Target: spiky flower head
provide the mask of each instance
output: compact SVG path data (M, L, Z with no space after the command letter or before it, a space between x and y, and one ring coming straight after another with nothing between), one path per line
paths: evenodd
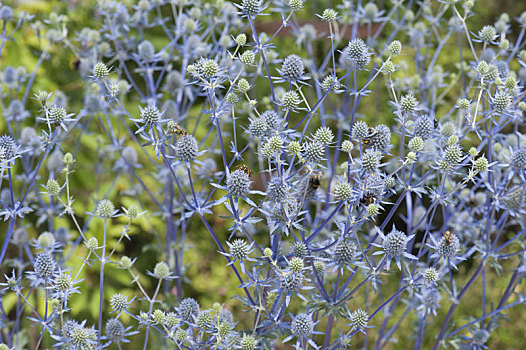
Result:
M408 146L410 149L416 152L422 150L423 146L423 141L421 137L417 136L416 136L409 141Z
M395 64L391 61L387 61L383 64L382 68L382 72L385 74L393 74L395 71L396 73L396 68Z
M55 238L53 234L49 232L43 232L38 238L38 246L42 248L47 248L51 246L56 242Z
M251 50L247 50L240 56L240 60L243 64L247 65L251 65L254 63L255 59L255 53Z
M353 145L351 141L347 140L346 140L342 142L341 147L342 152L349 153L353 150Z
M423 274L426 283L432 283L437 281L439 276L438 271L433 267L427 267Z
M327 127L321 127L316 130L314 137L314 139L324 145L329 145L333 142L334 136L331 129Z
M255 350L257 347L257 341L255 337L251 335L246 334L245 333L241 339L240 344L241 350Z
M438 289L434 287L426 287L428 288L423 288L421 293L420 296L420 300L422 301L423 305L427 307L428 308L435 308L440 305L439 304L441 297L440 293Z
M366 151L362 156L361 162L362 164L363 169L369 172L375 172L378 168L380 164L380 158L378 152L374 151Z
M115 318L110 318L106 323L106 334L107 338L111 340L112 342L117 343L121 341L126 333L125 328L123 324L119 319Z
M487 343L490 337L490 335L489 331L484 328L479 328L473 332L472 337L471 335L471 340L474 344L479 346L481 348L485 348L482 346Z
M287 148L289 153L293 155L296 155L300 153L302 148L298 141L291 141L288 146Z
M66 272L60 272L55 278L53 282L53 285L56 290L60 292L65 292L69 290L72 286L73 285L72 280L72 278L70 274Z
M61 189L60 185L58 183L55 179L48 179L46 185L49 195L51 195L55 196L59 194Z
M298 55L293 54L286 57L284 61L281 69L281 73L284 79L290 81L294 81L301 77L304 73L304 64L302 59Z
M131 259L127 256L122 256L119 262L120 266L125 269L130 269L133 263Z
M98 247L98 241L96 237L92 237L87 240L86 245L88 248L88 249L92 251L97 249Z
M358 329L365 329L368 323L369 317L368 313L360 308L360 309L357 310L349 314L349 319L352 326Z
M238 80L236 87L237 91L238 91L242 94L243 94L249 91L250 87L250 84L247 79L243 78L242 78Z
M479 172L483 172L486 171L489 165L487 158L485 156L481 156L475 160L474 165L475 169Z
M445 122L441 127L441 132L445 137L449 137L453 135L456 131L456 126L451 122Z
M167 278L170 274L170 269L168 265L164 262L159 262L155 265L154 270L154 274L157 278L162 279L163 279Z
M303 144L303 157L308 160L315 161L317 161L323 159L325 154L325 147L322 143L315 140L311 142L307 142Z
M518 148L514 153L511 160L511 165L514 169L519 170L525 169L526 167L526 148Z
M301 100L297 92L292 90L290 91L285 91L283 95L282 94L281 102L282 106L287 110L292 110L294 109L300 104Z
M508 93L504 91L498 91L492 100L494 108L499 112L503 112L507 110L511 104L512 102L512 96Z
M145 62L149 62L153 60L155 56L155 49L153 45L150 41L146 40L143 40L138 46L138 53L141 59L145 61Z
M294 10L301 10L303 8L303 4L302 0L288 0L288 4L291 9Z
M314 330L314 323L312 319L312 316L304 313L299 313L293 320L291 326L291 330L293 334L300 339L306 339L311 336Z
M102 218L110 218L113 216L115 209L114 205L111 200L106 199L102 199L98 204L96 210L96 215Z
M479 32L479 36L484 42L488 43L494 40L496 35L496 30L493 26L489 25L485 25Z
M148 125L154 125L158 123L160 119L161 115L161 114L157 107L156 107L152 105L149 105L144 108L140 108L141 113L141 117L144 123Z
M390 144L391 140L391 133L390 128L383 124L379 124L381 125L376 126L373 131L373 135L371 138L371 144L374 149L378 151L382 151L386 149Z
M524 187L520 186L514 188L507 193L504 202L507 208L513 211L518 211L522 207L524 200Z
M261 114L261 118L263 118L268 126L273 130L275 130L281 127L282 120L280 116L275 111L271 110L267 110Z
M334 9L329 8L323 10L321 18L325 21L330 22L337 20L338 14Z
M287 292L288 293L293 293L295 292L303 285L304 277L303 273L295 273L289 272L291 273L286 273L282 275L281 274L280 284L281 288Z
M48 114L50 122L51 121L57 125L63 123L67 116L67 113L64 107L57 105L53 105L49 110Z
M164 311L159 309L156 309L152 314L152 318L155 323L158 324L163 324L166 318L166 315Z
M417 118L414 123L414 135L419 137L423 140L425 140L429 139L432 135L434 128L434 120L430 116L424 115Z
M369 130L369 126L363 121L358 121L353 125L352 132L352 137L358 140L362 140L368 137L370 133Z
M458 100L457 105L459 109L464 110L468 110L470 108L471 104L470 100L469 100L465 98L462 98Z
M71 330L70 334L71 342L75 345L75 349L94 349L94 345L96 338L95 331L92 329L78 325L75 325L73 329Z
M376 216L379 212L380 211L380 207L375 203L370 203L366 208L366 212L367 210L368 215L372 216Z
M391 54L396 55L400 54L402 49L402 45L400 41L396 40L392 42L391 42L388 47L388 50Z
M396 182L394 176L387 176L389 177L385 178L384 183L385 188L391 188L395 186Z
M279 151L282 149L284 140L279 136L277 135L270 137L267 141L264 146L264 148L268 148L270 151L275 152Z
M244 46L246 44L247 40L246 34L242 33L235 38L235 40L236 44L240 46Z
M372 2L368 2L363 8L363 14L365 19L369 21L371 21L375 19L377 17L379 10L376 4Z
M112 309L117 312L119 313L127 308L129 303L128 304L128 299L125 295L118 293L114 294L113 294L110 300L110 304Z
M194 160L199 150L197 141L193 135L188 134L180 136L177 140L176 147L176 153L180 160L185 162L189 162Z
M248 128L249 132L255 136L259 137L263 136L269 131L269 127L264 118L260 117L254 119L252 119L250 123Z
M302 259L306 257L308 252L307 246L302 242L300 241L298 241L294 243L292 247L292 252L294 256Z
M439 240L437 247L437 252L441 257L446 258L450 258L454 257L459 249L460 245L459 238L454 234L449 231Z
M406 234L400 231L393 227L392 231L386 236L383 243L383 247L386 254L390 257L400 257L405 253L407 245L407 238Z
M400 105L402 112L408 113L412 113L418 105L418 101L413 94L409 94L401 97Z
M199 328L205 330L209 330L211 327L212 322L213 322L211 314L207 311L200 311L196 319L196 323Z
M315 263L314 261L314 267L317 273L320 277L323 276L324 272L325 272L325 268L326 266L324 262L320 261L316 261Z
M182 329L177 329L174 337L176 341L181 342L185 341L188 336L188 334L186 330Z
M455 165L459 163L463 156L462 148L457 144L454 144L447 146L444 152L443 159L443 160L446 164L450 166Z
M199 63L199 69L202 74L206 77L208 78L212 78L216 76L217 75L219 71L219 67L218 63L214 60L212 59L202 59Z
M93 76L98 79L102 79L109 75L109 70L107 66L102 62L99 62L94 66L93 71Z
M229 245L230 247L230 253L234 259L238 260L242 260L246 258L248 255L250 251L250 247L248 243L245 240L241 239L236 239Z
M336 184L334 189L334 193L336 197L340 200L345 201L350 200L352 197L353 192L352 189L352 185L346 182L341 182L337 184Z
M363 69L369 62L371 53L365 42L359 38L355 38L349 42L347 46L343 52L346 59L350 60L356 69Z
M195 318L198 316L199 312L199 305L197 301L195 299L191 298L186 298L181 301L181 302L178 309L179 313L179 315L182 319L183 320L190 323L193 323Z
M230 196L235 197L241 197L246 195L250 191L251 181L247 172L240 169L237 169L229 174L227 178L227 190Z
M34 270L36 275L41 278L46 279L52 277L55 272L56 266L56 262L51 254L47 253L40 253L36 255L34 263Z
M304 263L302 258L297 257L293 257L289 262L289 266L290 270L294 273L298 273L302 271L304 267Z
M341 239L335 246L333 254L333 260L339 265L345 265L351 263L356 253L357 248L355 244L351 241L347 239Z
M267 191L270 201L278 203L287 199L290 191L290 186L287 182L282 180L279 176L276 176L271 178L268 184Z
M241 7L243 14L253 17L257 15L261 10L261 0L242 0Z
M333 75L327 75L323 80L321 84L322 89L325 91L326 91L332 88L333 91L337 91L341 86L341 85L337 78Z

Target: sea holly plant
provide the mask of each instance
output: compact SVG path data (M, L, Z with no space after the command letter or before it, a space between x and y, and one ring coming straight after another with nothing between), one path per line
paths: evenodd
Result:
M526 14L482 16L482 1L443 1L341 2L324 9L304 1L227 1L141 0L137 2L102 0L84 6L55 4L51 13L1 4L0 73L0 206L2 241L0 256L0 350L49 348L72 349L276 349L291 345L298 349L326 349L411 347L415 349L480 349L500 346L499 327L522 335L521 323L503 325L506 320L521 317L526 299L520 288L526 272L525 231L526 138L523 133L526 107Z

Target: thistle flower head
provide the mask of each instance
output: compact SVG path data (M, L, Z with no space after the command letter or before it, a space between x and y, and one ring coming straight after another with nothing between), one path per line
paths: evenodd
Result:
M434 128L434 120L430 116L424 115L417 118L414 123L414 135L421 138L422 140L426 140L430 138L432 135Z
M56 268L56 262L51 254L47 253L40 253L36 255L34 263L34 270L36 275L40 278L47 279L53 276L55 272Z
M111 308L115 311L119 313L127 308L129 304L128 299L125 295L118 293L116 293L111 297L110 302Z
M400 231L393 227L392 231L386 236L383 243L383 247L387 255L391 257L400 257L405 253L407 245L407 238L406 234Z
M199 312L199 305L197 301L195 299L191 298L186 298L181 301L181 302L178 309L179 316L181 317L183 321L190 323L193 323L196 317L198 316Z
M314 330L314 323L312 319L312 316L307 314L301 313L296 316L293 320L291 326L291 330L293 334L300 339L306 339L311 336Z
M358 329L362 329L366 328L369 320L369 316L368 313L360 308L360 309L357 310L349 314L350 325Z
M353 260L357 250L356 244L351 241L347 239L342 239L335 245L333 255L333 260L339 265L345 265L351 263Z
M237 169L229 174L227 178L227 182L226 184L227 190L230 196L235 197L241 197L246 195L250 191L251 181L248 173L240 169Z
M110 218L114 215L115 209L114 205L111 201L107 199L104 199L99 202L97 206L96 211L97 216L101 217L102 218Z
M108 74L109 76L109 70L107 66L102 62L99 62L94 66L93 71L93 76L98 79L104 79Z
M180 160L186 162L190 162L194 160L197 155L199 150L197 141L193 135L187 134L188 135L183 135L178 138L175 149L176 149L176 153Z
M291 55L286 57L284 61L281 69L281 73L284 79L290 81L294 81L301 77L304 73L304 65L303 61L299 56L295 55Z

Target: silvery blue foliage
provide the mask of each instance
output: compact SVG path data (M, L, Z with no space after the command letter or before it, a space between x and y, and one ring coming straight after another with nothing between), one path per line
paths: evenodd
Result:
M90 27L68 32L68 16L54 13L40 20L6 5L0 6L0 19L4 25L0 49L5 54L25 29L38 31L37 67L1 66L3 119L0 140L0 215L3 220L1 304L13 303L11 311L0 307L0 350L19 348L22 331L30 325L36 348L92 349L119 348L140 342L143 349L163 346L180 349L274 349L289 341L298 349L345 349L353 345L380 349L391 343L404 320L416 320L413 334L398 335L413 340L415 350L451 345L458 349L486 349L507 310L526 301L517 287L526 273L525 224L526 141L524 130L526 67L526 12L514 19L503 13L495 24L472 29L473 1L393 2L381 9L378 4L345 1L317 15L326 27L323 34L313 25L300 26L304 4L301 0L263 2L258 0L204 2L145 0L136 2L98 1ZM190 296L186 251L191 248L190 239L200 240L209 238L235 282L228 290L237 288L243 314L232 313L219 299L211 306ZM37 72L56 50L73 50L84 96L80 108L63 91L40 91ZM159 261L127 256L127 246L146 225ZM470 288L482 288L480 307L466 318L454 316ZM75 308L78 294L89 294L98 309L98 316L80 320ZM487 293L489 273L510 281L496 300ZM272 34L261 32L258 25L265 14L282 19ZM123 273L133 293L116 291L112 274ZM297 53L280 47L280 35L291 35L297 42ZM91 194L72 185L85 178L97 187ZM461 62L452 62L451 49L462 54ZM96 134L96 142L85 142L84 135ZM87 210L75 199L87 197ZM149 40L160 32L164 40ZM321 38L327 46L312 45Z

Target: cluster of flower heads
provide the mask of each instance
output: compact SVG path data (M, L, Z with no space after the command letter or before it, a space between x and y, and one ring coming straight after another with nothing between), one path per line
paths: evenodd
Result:
M180 349L269 349L290 341L298 349L343 349L366 342L372 332L378 349L387 345L401 327L417 348L437 348L446 343L462 349L485 349L506 310L526 301L525 296L514 292L526 273L524 247L526 140L523 133L526 105L525 13L514 19L503 13L495 23L474 31L469 26L475 11L473 0L412 3L398 0L381 10L377 4L346 1L317 15L325 25L324 33L297 20L305 17L302 0L266 3L258 0L204 2L141 0L133 7L117 1L101 0L96 8L97 22L68 35L69 17L52 13L44 22L0 4L0 19L8 30L0 46L6 52L22 26L34 29L41 43L39 63L49 58L48 51L63 44L73 52L84 95L80 109L61 91L38 91L38 68L3 66L1 80L5 132L0 137L0 210L5 234L0 259L6 277L1 283L0 350L19 348L27 325L38 329L31 345L78 349L122 348L139 338L145 350L161 340ZM223 260L244 313L234 315L223 301L204 306L186 292L191 279L184 255L193 241L208 239L220 254L209 262ZM147 226L160 258L143 275L141 257L131 258L126 250L137 231ZM457 319L455 311L473 285L482 283L480 309ZM91 284L97 316L83 320L73 306L88 288ZM512 276L498 300L489 300L489 275L502 276L506 270ZM264 15L280 13L282 24L271 33L259 32L258 20ZM280 52L281 35L295 36L298 50L293 55ZM80 200L87 192L76 184L83 177L98 181L88 201ZM113 274L124 272L130 286L115 292ZM328 51L320 54L312 45L319 39ZM460 265L469 277L456 282ZM161 32L167 41L151 40ZM83 141L94 133L96 143ZM224 223L216 225L215 216L222 216ZM451 60L461 50L460 62ZM518 37L510 28L521 27Z

